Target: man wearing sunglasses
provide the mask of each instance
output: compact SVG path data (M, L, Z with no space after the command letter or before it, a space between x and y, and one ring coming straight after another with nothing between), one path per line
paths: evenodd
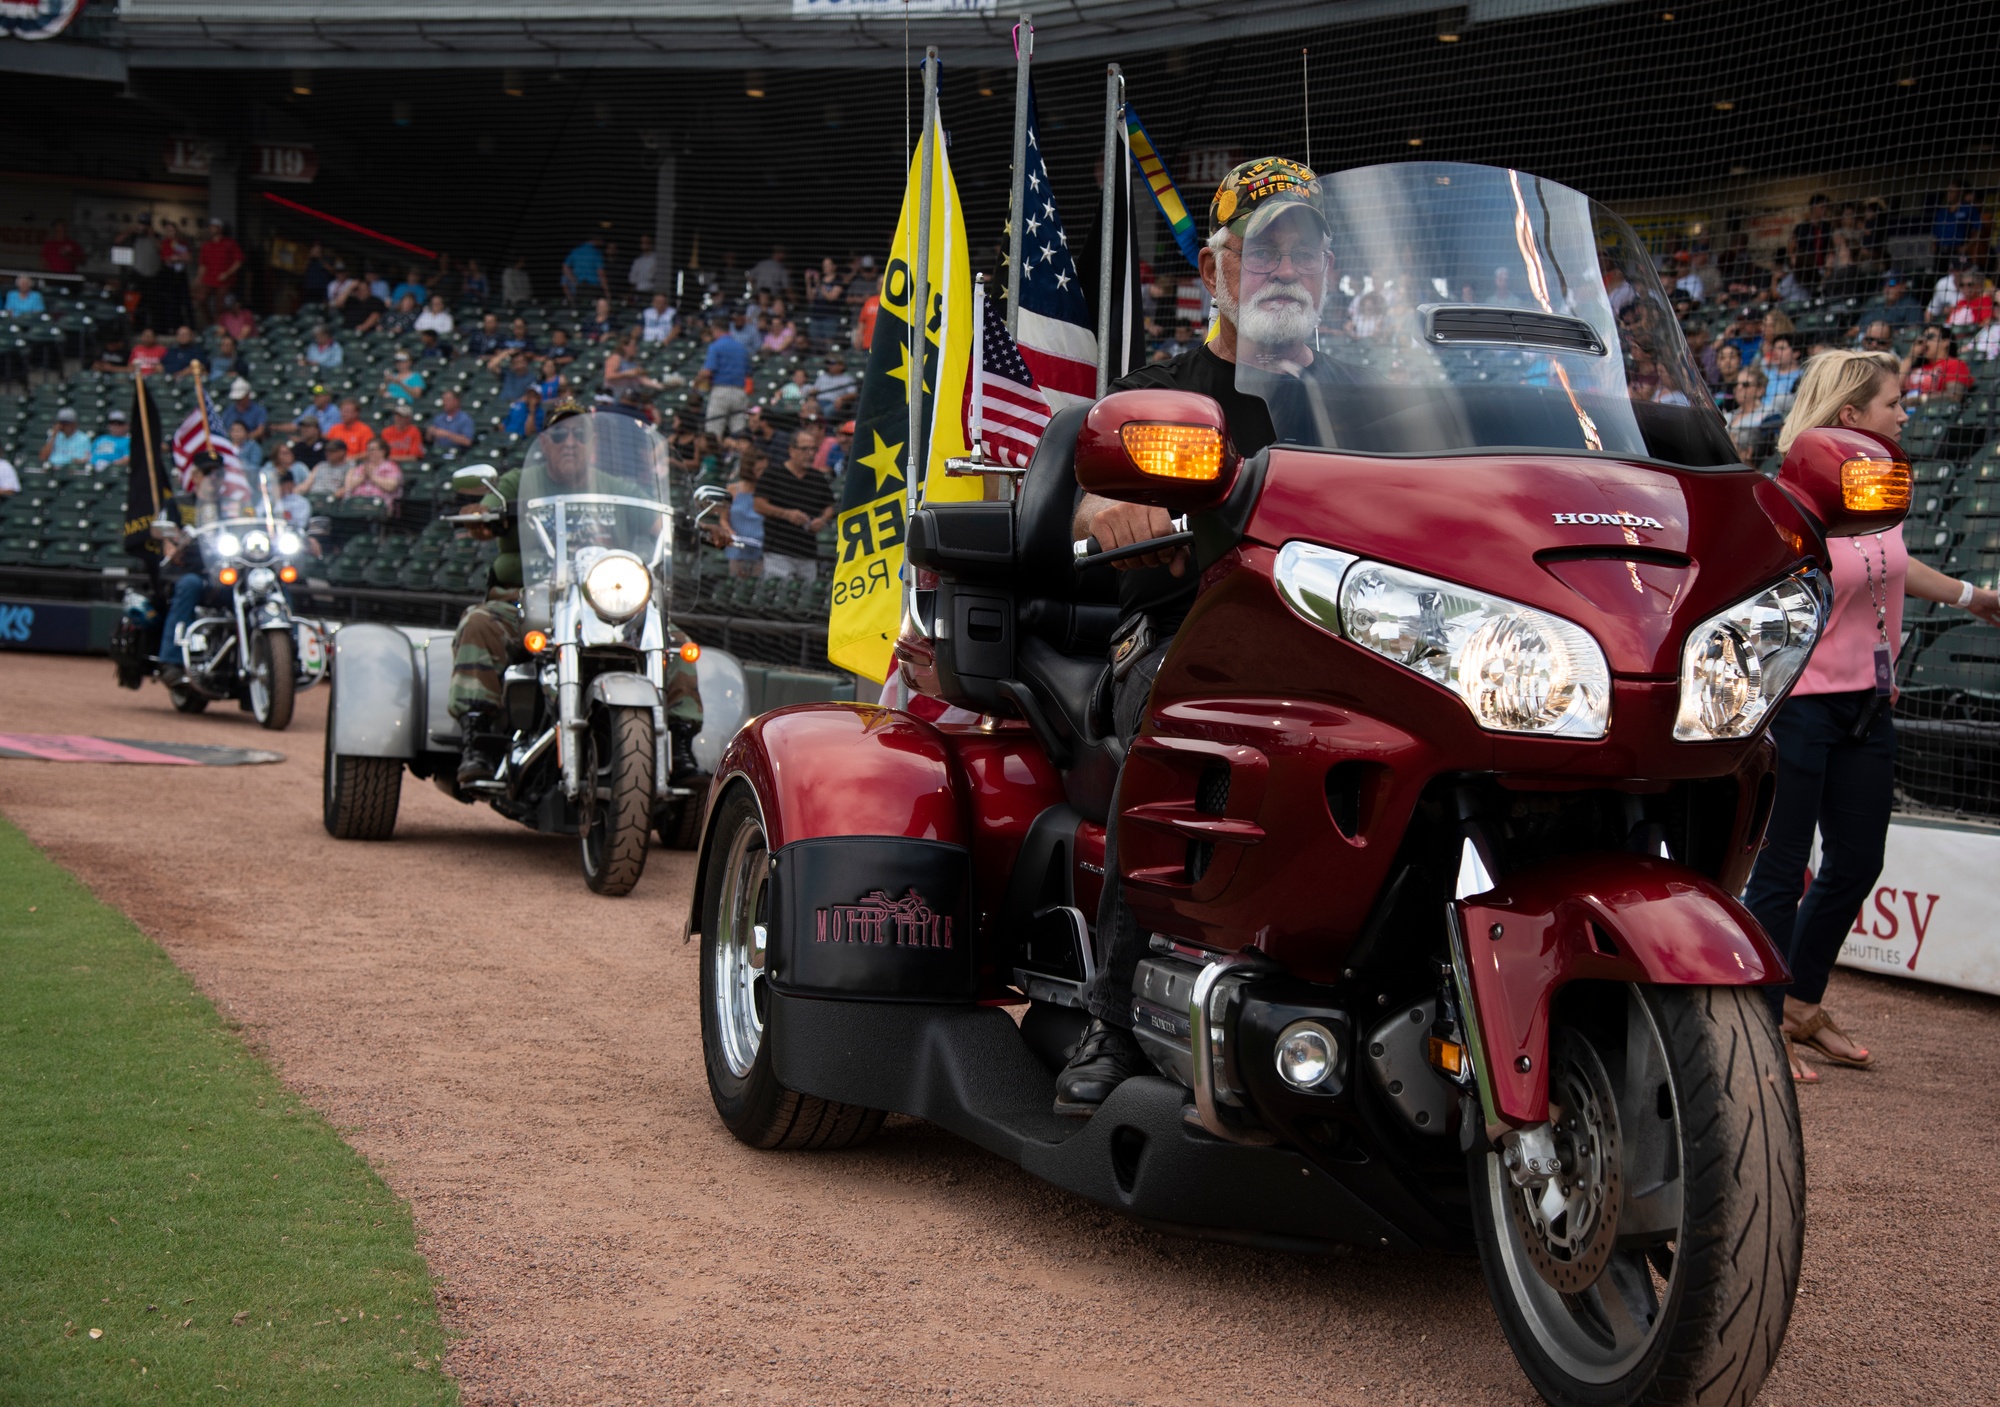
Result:
M1206 344L1115 381L1113 390L1159 387L1198 392L1219 402L1236 453L1248 458L1277 438L1265 400L1239 386L1239 369L1316 382L1352 380L1339 365L1313 347L1333 267L1316 173L1285 158L1268 157L1242 163L1227 174L1212 200L1199 273L1216 307L1216 329ZM1146 944L1116 882L1108 882L1094 931L1098 976L1085 995L1092 1021L1056 1085L1056 1112L1088 1117L1122 1080L1151 1068L1130 1032L1131 981ZM1113 639L1113 721L1121 739L1131 740L1173 634L1194 602L1197 577L1185 548L1119 561L1121 623ZM1165 509L1079 494L1072 527L1076 538L1092 537L1106 550L1169 535L1174 529ZM1104 859L1107 875L1116 874L1116 806Z

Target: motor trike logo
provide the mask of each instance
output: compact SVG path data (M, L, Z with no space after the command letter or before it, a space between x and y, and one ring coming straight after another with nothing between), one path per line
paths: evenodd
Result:
M884 890L876 889L854 903L816 909L816 943L847 943L952 949L952 917L935 913L926 900L912 887L902 899L891 900Z
M1574 513L1552 512L1553 522L1558 525L1595 525L1650 529L1664 532L1663 524L1655 518L1621 511L1608 513Z

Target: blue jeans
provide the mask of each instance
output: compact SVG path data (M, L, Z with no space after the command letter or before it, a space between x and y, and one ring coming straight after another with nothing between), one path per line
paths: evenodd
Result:
M1801 695L1787 699L1771 726L1779 755L1774 806L1762 849L1743 900L1788 962L1794 978L1789 987L1774 986L1767 991L1781 1015L1784 995L1811 1005L1820 1001L1843 942L1881 872L1893 797L1895 734L1888 707L1882 707L1863 740L1852 741L1851 729L1876 696L1867 690L1846 693ZM1805 873L1816 828L1822 840L1821 865L1807 888Z
M193 623L206 582L205 572L189 572L174 583L171 605L163 623L159 655L160 661L186 667L184 650L176 645L176 633Z

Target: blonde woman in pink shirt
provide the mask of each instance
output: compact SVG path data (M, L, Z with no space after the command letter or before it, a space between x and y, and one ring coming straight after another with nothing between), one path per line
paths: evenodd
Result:
M1834 602L1825 630L1804 674L1770 725L1779 753L1776 797L1763 848L1745 894L1745 903L1787 957L1794 979L1788 988L1774 988L1794 1081L1813 1084L1819 1077L1798 1053L1805 1046L1832 1063L1861 1069L1872 1065L1872 1054L1838 1026L1820 1004L1838 951L1882 868L1893 794L1895 736L1890 709L1895 652L1900 644L1903 596L1951 604L2000 625L2000 594L1960 582L1908 557L1900 526L1882 534L1830 540ZM1887 354L1828 350L1811 358L1778 440L1781 454L1807 429L1839 426L1896 440L1904 423L1898 360ZM1824 841L1821 863L1808 888L1801 889L1816 829Z

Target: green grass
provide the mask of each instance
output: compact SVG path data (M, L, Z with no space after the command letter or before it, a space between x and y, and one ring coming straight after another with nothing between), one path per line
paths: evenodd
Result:
M440 1369L445 1339L408 1210L353 1151L258 1060L158 947L0 820L0 1403L227 1402L273 1404L458 1402L457 1386Z

